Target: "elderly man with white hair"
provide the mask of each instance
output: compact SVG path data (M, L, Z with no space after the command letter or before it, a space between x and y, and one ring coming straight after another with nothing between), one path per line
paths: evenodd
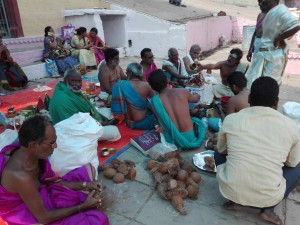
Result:
M96 120L101 123L104 127L104 132L100 140L111 141L115 141L121 138L119 131L117 127L112 125L116 122L114 120L110 121L99 113L92 103L81 93L82 83L81 73L77 70L73 68L66 71L64 75L64 81L59 82L56 86L49 107L51 118L54 124L56 124L63 120L67 119L79 112L88 113Z
M129 80L121 80L115 84L112 90L112 97L111 110L115 117L121 120L125 120L127 126L128 126L132 129L149 130L154 128L154 116L149 109L149 104L147 99L153 97L154 92L150 86L147 82L143 81L143 75L142 66L138 63L132 63L128 65L126 72Z

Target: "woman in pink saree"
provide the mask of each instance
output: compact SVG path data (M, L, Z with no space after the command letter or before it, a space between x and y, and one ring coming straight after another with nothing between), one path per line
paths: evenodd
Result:
M89 43L91 43L93 44L93 48L92 49L95 55L96 59L97 65L104 59L104 54L105 44L102 40L98 35L98 30L96 28L92 28L87 36Z
M40 116L36 116L25 121L19 132L19 143L4 147L0 153L0 174L1 178L0 193L0 217L10 225L40 224L63 225L72 225L83 224L90 225L94 224L105 225L109 225L108 218L96 208L101 205L101 193L102 189L101 184L97 181L92 181L94 172L90 164L81 167L73 170L61 178L57 178L51 167L48 158L52 153L56 147L56 134L51 122L47 118ZM87 192L87 194L81 191Z

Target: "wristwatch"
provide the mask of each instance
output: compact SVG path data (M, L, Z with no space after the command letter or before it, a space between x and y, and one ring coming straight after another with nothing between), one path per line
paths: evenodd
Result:
M87 186L87 182L83 182L82 185L82 189L85 190Z

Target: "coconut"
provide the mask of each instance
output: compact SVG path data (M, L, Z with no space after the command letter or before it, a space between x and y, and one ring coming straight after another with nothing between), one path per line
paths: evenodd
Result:
M117 173L115 169L111 168L107 168L103 173L106 178L111 179L113 178L116 173Z
M125 178L123 174L121 173L116 173L113 178L114 183L118 183L116 184L124 182Z
M200 180L201 182L201 178L200 174L196 172L192 172L190 176L195 182L199 184Z
M184 208L183 201L182 197L180 195L176 195L172 197L171 202L174 208L183 215L187 215L186 209Z
M127 178L131 180L134 180L136 176L136 171L133 167L131 168L130 169L126 177Z
M108 164L104 164L98 167L103 171L107 169L107 168L111 168L114 166L110 163L106 163Z
M171 190L177 187L177 181L175 179L171 179L168 183L168 190Z
M189 185L186 190L188 191L188 198L193 199L193 200L197 199L198 191L199 193L199 188L198 188L193 185Z
M118 170L117 168L118 172L123 173L127 171L128 169L126 164L122 163L121 163L118 168Z
M118 164L118 166L121 162L121 160L120 160L116 158L117 159L113 159L111 163L113 165Z
M156 164L154 160L149 160L147 163L147 168L148 170L152 170L154 168Z
M180 188L186 188L186 186L185 182L181 181L182 180L177 180L177 186Z
M184 181L187 179L188 175L187 171L185 170L179 170L178 174L177 175L177 180Z

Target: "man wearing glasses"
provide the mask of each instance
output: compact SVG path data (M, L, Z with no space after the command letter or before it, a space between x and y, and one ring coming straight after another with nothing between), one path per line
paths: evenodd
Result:
M156 64L154 62L154 56L151 49L149 48L145 48L140 52L142 61L139 63L142 65L143 71L143 75L142 80L144 81L148 81L148 78L152 71L156 70L157 68Z

